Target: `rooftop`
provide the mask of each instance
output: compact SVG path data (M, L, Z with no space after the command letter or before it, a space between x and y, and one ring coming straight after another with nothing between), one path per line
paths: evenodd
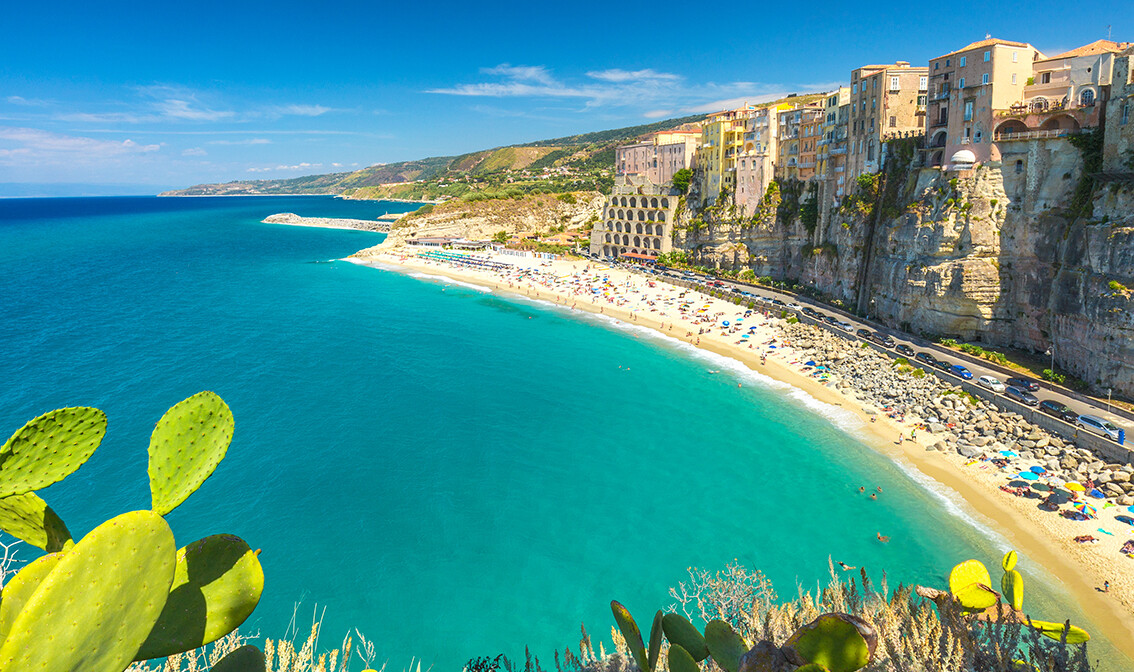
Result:
M1026 42L1018 42L989 37L985 39L972 43L962 48L942 55L936 58L943 58L956 54L972 50L990 46L1003 46L1036 49ZM1041 53L1036 50L1037 54Z
M1131 47L1134 43L1126 42L1117 42L1109 40L1101 39L1096 41L1072 50L1051 57L1040 59L1042 61L1047 61L1084 56L1097 55L1107 53L1119 53Z

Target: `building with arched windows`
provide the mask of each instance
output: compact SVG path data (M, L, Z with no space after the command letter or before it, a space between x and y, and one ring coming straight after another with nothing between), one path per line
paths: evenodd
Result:
M670 188L658 185L642 177L630 175L617 175L611 194L606 197L601 220L592 228L589 251L594 255L614 259L627 255L634 255L638 258L653 257L672 251L672 235L680 194Z

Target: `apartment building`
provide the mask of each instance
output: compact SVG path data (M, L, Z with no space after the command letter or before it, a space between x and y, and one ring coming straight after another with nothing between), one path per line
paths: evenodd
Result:
M866 65L851 71L851 87L846 174L848 183L864 173L878 172L881 168L883 141L890 137L924 133L929 67L912 67L908 62L900 61L889 65Z
M825 121L825 109L812 110L810 114L803 114L804 118L800 124L798 176L800 180L811 180L817 175L817 159L819 144L823 136L822 128Z
M776 179L806 179L801 176L805 174L801 168L801 148L808 143L802 143L801 133L804 127L810 127L817 121L824 119L824 102L816 102L777 112L778 137L777 159L775 167ZM814 173L814 164L808 170L810 175ZM815 149L811 149L812 157Z
M697 128L657 132L647 136L640 142L615 148L615 175L627 175L645 178L655 184L662 185L670 183L675 173L683 168L692 168L700 142L701 130Z
M778 148L778 122L777 115L779 111L791 109L791 105L782 103L778 105L769 105L757 108L745 119L744 153L737 160L734 202L744 216L752 215L773 177Z
M824 118L821 128L822 136L818 142L816 173L819 178L828 181L827 193L837 198L845 194L845 173L850 104L850 86L840 88L826 97L824 104Z
M1023 90L1022 99L1016 101L1006 110L995 110L994 141L1001 142L1074 133L1081 129L1098 127L1104 117L1103 111L1111 91L1112 75L1117 57L1132 44L1100 40L1055 56L1034 60L1031 73Z
M649 260L672 250L672 228L680 195L670 188L654 183L641 175L616 175L614 186L604 205L602 220L594 226L591 232L589 252L608 258L628 257L632 259Z
M757 109L755 105L746 105L738 109L722 111L712 115L702 128L700 149L698 153L698 161L701 198L706 205L714 204L724 190L731 195L735 190L735 172L737 159L743 152L747 118Z
M1134 172L1134 131L1134 47L1129 47L1114 58L1111 88L1105 118L1105 126L1103 154L1103 171L1111 173L1123 173L1128 175Z
M972 152L959 156L965 164L1001 160L1000 151L993 141L993 133L996 127L995 110L1009 110L1013 104L1023 99L1028 80L1032 75L1033 63L1045 57L1030 44L993 38L988 38L930 60L929 69L929 90L928 113L926 117L927 165L948 167L960 151Z

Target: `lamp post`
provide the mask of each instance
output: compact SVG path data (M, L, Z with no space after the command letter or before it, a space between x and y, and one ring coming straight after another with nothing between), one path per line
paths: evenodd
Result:
M1108 387L1107 393L1108 391L1107 409L1108 415L1111 411L1111 399L1112 389Z

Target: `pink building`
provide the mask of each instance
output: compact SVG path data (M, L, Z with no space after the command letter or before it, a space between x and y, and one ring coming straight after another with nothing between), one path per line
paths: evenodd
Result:
M615 165L616 175L642 177L655 184L662 185L669 183L677 171L692 167L701 134L700 129L663 131L648 136L641 142L616 148Z

